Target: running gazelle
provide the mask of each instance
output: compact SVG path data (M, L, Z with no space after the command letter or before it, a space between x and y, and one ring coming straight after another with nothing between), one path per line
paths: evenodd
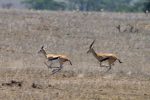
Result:
M119 62L119 63L123 63L120 61L120 58L119 60L115 54L107 53L96 53L93 47L92 47L95 41L96 40L94 40L89 47L89 51L88 49L87 53L92 53L95 58L99 61L100 65L100 67L109 67L107 71L106 72L110 70L112 65L114 65L114 63L117 59ZM108 61L109 66L105 66L103 65L102 64L103 61Z
M52 71L53 73L54 74L59 71L63 68L63 64L67 61L71 64L69 65L72 65L72 63L66 55L61 55L51 54L47 54L45 50L44 51L44 46L42 46L40 50L39 49L38 53L42 53L47 60L48 63L50 60L51 64L49 65L45 62L44 62L47 67L50 68L57 68L59 69L55 69ZM54 63L51 62L55 60L58 60L60 65L59 67L52 67L50 66Z

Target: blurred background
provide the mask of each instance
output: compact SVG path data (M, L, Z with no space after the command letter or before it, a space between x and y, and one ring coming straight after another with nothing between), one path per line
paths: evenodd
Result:
M46 10L64 10L71 11L75 10L84 11L100 11L117 12L140 12L148 10L149 12L150 8L150 0L0 0L0 8L9 9L29 9Z

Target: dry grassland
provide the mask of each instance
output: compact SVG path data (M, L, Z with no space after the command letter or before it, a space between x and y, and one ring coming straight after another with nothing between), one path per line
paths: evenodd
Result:
M9 10L0 10L0 81L0 100L150 100L150 29L150 17L140 13L112 13L100 12L102 13L94 12L64 12L60 11L56 12L48 11L31 11ZM37 52L43 44L48 53L63 54L68 55L74 65L70 66L67 62L59 74L51 75L51 69L49 69L43 64L44 60ZM94 45L94 49L98 52L108 52L115 53L124 62L121 64L115 63L110 72L106 73L104 72L108 69L99 67L99 64L91 54L86 54L89 44L96 38L96 42ZM127 24L131 24L139 32L132 32L128 31L122 32L127 28ZM116 29L116 25L121 25L121 33ZM54 66L58 66L58 64L54 64Z

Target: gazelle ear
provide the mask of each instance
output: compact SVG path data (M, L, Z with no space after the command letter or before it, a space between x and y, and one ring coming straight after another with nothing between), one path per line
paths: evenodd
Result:
M89 48L91 48L95 41L95 39L91 44Z

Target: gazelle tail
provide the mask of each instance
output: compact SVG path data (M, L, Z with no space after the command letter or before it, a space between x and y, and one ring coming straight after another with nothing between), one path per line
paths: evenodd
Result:
M118 63L123 63L120 59L116 59L120 62Z

